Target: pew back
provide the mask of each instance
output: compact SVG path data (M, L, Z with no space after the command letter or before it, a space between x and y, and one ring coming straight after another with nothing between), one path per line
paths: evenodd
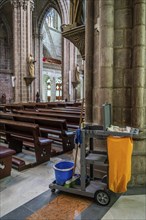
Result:
M39 125L37 124L28 123L24 122L18 122L11 120L7 120L1 119L0 122L0 126L3 126L6 134L6 138L9 146L9 148L13 149L18 153L22 152L22 149L24 141L26 141L32 143L34 148L36 159L36 163L39 164L43 162L48 161L50 158L51 150L51 146L52 140L50 140L46 138L41 137L40 131L39 129Z

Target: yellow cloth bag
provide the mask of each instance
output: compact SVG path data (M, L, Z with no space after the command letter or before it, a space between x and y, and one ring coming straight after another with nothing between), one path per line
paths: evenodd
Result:
M126 191L127 189L127 185L131 178L131 159L133 148L133 140L129 137L115 137L109 136L107 139L108 152L109 168L109 189L114 192L117 193L121 193Z

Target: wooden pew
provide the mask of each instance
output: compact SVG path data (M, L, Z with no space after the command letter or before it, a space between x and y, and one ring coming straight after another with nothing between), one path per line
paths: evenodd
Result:
M32 122L39 125L42 136L53 140L54 143L58 144L62 144L62 151L59 153L63 153L72 150L74 147L74 134L73 132L69 132L67 127L66 120L64 119L47 118L36 116L27 116L14 114L13 117L15 121L27 121Z
M47 104L47 108L50 108L48 109L55 107L57 107L58 106L56 102L48 102Z
M72 150L74 147L74 132L69 132L67 126L66 120L64 119L59 119L44 117L42 117L30 115L25 116L25 115L16 114L0 113L0 119L2 118L18 121L33 123L38 124L41 132L42 136L50 139L53 140L53 143L62 144L62 151L59 152L61 153L66 152Z
M62 109L42 109L38 108L37 110L40 112L44 112L48 113L46 112L51 113L56 113L65 114L78 115L79 116L81 111L77 111Z
M51 117L61 119L66 119L67 123L67 124L78 125L79 125L80 119L80 115L64 114L54 113L38 112L26 111L16 110L12 112L25 115L35 115L43 117Z
M82 103L83 102L64 102L66 103L66 107L81 107Z
M56 105L59 107L66 107L66 103L64 102L54 102L58 104Z
M36 109L40 108L43 109L47 109L48 107L48 103L44 103L46 102L42 103L36 103ZM51 108L52 108L52 107L51 106Z
M3 178L11 175L12 161L12 155L15 154L15 151L4 146L0 144L0 179L2 179Z
M74 106L75 102L65 102L66 104L66 106Z
M2 119L0 121L0 126L4 126L4 127L9 148L10 148L16 151L16 153L18 153L22 152L23 143L24 141L29 142L34 149L34 150L36 161L35 163L31 164L31 166L34 165L40 164L49 160L50 160L51 148L52 140L51 140L47 138L41 137L39 126L40 125L29 123L23 122L18 122L10 120L6 120Z
M5 106L4 104L0 104L0 111L1 111L5 112L6 111Z
M23 103L22 106L23 104L23 109L26 110L35 110L36 108L36 103Z
M23 108L22 104L6 104L5 107L5 111L9 111L18 110L23 110Z
M65 108L61 107L55 107L51 109L62 110L71 111L75 111L80 112L81 111L81 107L68 107L66 106Z

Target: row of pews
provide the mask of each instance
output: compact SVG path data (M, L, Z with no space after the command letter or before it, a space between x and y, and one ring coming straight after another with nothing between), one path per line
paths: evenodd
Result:
M75 107L79 108L81 107L81 103L79 102L42 102L38 103L32 102L28 102L30 103L24 103L8 104L0 104L0 111L12 111L13 109L22 110L32 110L40 108L46 109L59 108L77 108Z
M7 142L9 148L15 150L16 154L12 156L12 165L19 170L22 170L28 167L31 167L49 160L51 156L54 156L65 152L70 151L74 148L74 138L76 129L79 127L79 123L83 120L84 116L84 111L81 110L81 104L79 103L74 105L73 103L68 104L64 103L28 103L28 105L20 103L22 104L4 105L0 107L0 139ZM23 149L27 150L28 154L33 151L36 159L34 163L26 166L25 162L18 158L17 159L17 154L23 151ZM61 104L65 104L65 106L60 106ZM28 107L24 109L24 105ZM57 105L54 107L53 105Z

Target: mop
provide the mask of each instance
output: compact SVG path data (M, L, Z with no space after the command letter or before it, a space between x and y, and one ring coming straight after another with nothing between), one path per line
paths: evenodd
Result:
M76 165L77 167L77 162L78 150L80 146L80 144L82 144L81 130L82 120L83 112L84 102L84 98L82 101L81 111L80 118L79 127L76 131L75 140L75 148L76 152L75 150L74 166L72 178L70 180L66 181L65 186L67 188L72 187L76 181L78 179L79 179L80 176L79 175L75 175Z
M80 118L79 127L76 132L75 139L75 147L76 151L75 155L74 164L73 176L74 176L77 163L78 150L80 146L81 143L82 145L81 130L82 120L83 112L84 102L84 98L82 101L81 111Z

